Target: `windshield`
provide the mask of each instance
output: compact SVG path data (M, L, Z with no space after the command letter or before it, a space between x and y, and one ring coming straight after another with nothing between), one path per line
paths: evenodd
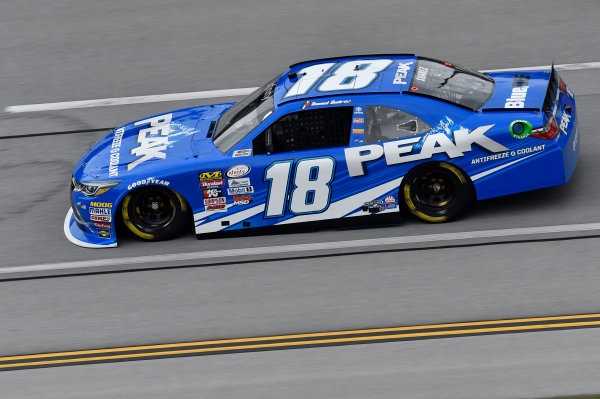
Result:
M215 146L223 153L227 152L256 127L274 111L274 103L273 96L276 83L280 75L277 76L266 84L229 109L222 115L217 124L213 138Z
M411 84L411 92L415 94L420 94L437 98L448 101L473 110L477 110L483 106L490 98L494 89L494 83L493 79L478 72L468 70L456 65L423 59L419 59L414 72Z

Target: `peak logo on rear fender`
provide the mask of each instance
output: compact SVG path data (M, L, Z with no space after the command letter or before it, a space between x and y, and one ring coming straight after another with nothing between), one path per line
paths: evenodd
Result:
M138 133L137 141L139 146L131 150L131 154L140 157L128 164L127 169L129 171L144 162L154 158L162 159L166 159L166 150L169 143L168 138L170 131L170 123L172 119L172 114L166 114L136 122L133 126L139 126L149 124L150 128L141 129Z
M385 156L387 166L431 158L435 154L445 152L449 158L463 157L464 153L472 151L472 145L476 144L491 152L500 152L505 151L509 149L484 135L493 125L479 127L471 131L465 128L458 129L453 132L454 142L444 133L428 134L424 138L415 137L378 144L373 144L345 149L345 156L350 177L361 176L365 174L364 163L378 159ZM416 143L422 140L422 144L419 153L412 153Z

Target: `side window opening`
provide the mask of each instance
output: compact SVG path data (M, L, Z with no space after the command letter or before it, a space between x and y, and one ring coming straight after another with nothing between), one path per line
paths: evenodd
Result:
M365 112L365 143L368 144L419 135L431 130L431 126L421 119L404 111L395 108L383 106L367 106Z
M253 140L253 151L255 155L289 152L313 149L343 146L348 145L350 135L353 107L338 107L334 108L313 109L295 112L284 116L279 119Z

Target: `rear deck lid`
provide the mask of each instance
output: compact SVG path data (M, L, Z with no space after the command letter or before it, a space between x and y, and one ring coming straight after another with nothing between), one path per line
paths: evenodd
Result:
M541 110L544 102L551 74L551 70L543 71L516 71L487 73L487 75L493 78L495 82L495 89L490 100L483 107L484 111L496 110L537 111Z

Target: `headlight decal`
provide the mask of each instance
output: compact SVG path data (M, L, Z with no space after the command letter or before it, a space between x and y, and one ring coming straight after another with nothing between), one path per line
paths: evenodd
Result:
M81 193L88 197L94 197L102 194L119 184L122 181L115 181L89 182L77 182L74 178L72 181L72 191Z

